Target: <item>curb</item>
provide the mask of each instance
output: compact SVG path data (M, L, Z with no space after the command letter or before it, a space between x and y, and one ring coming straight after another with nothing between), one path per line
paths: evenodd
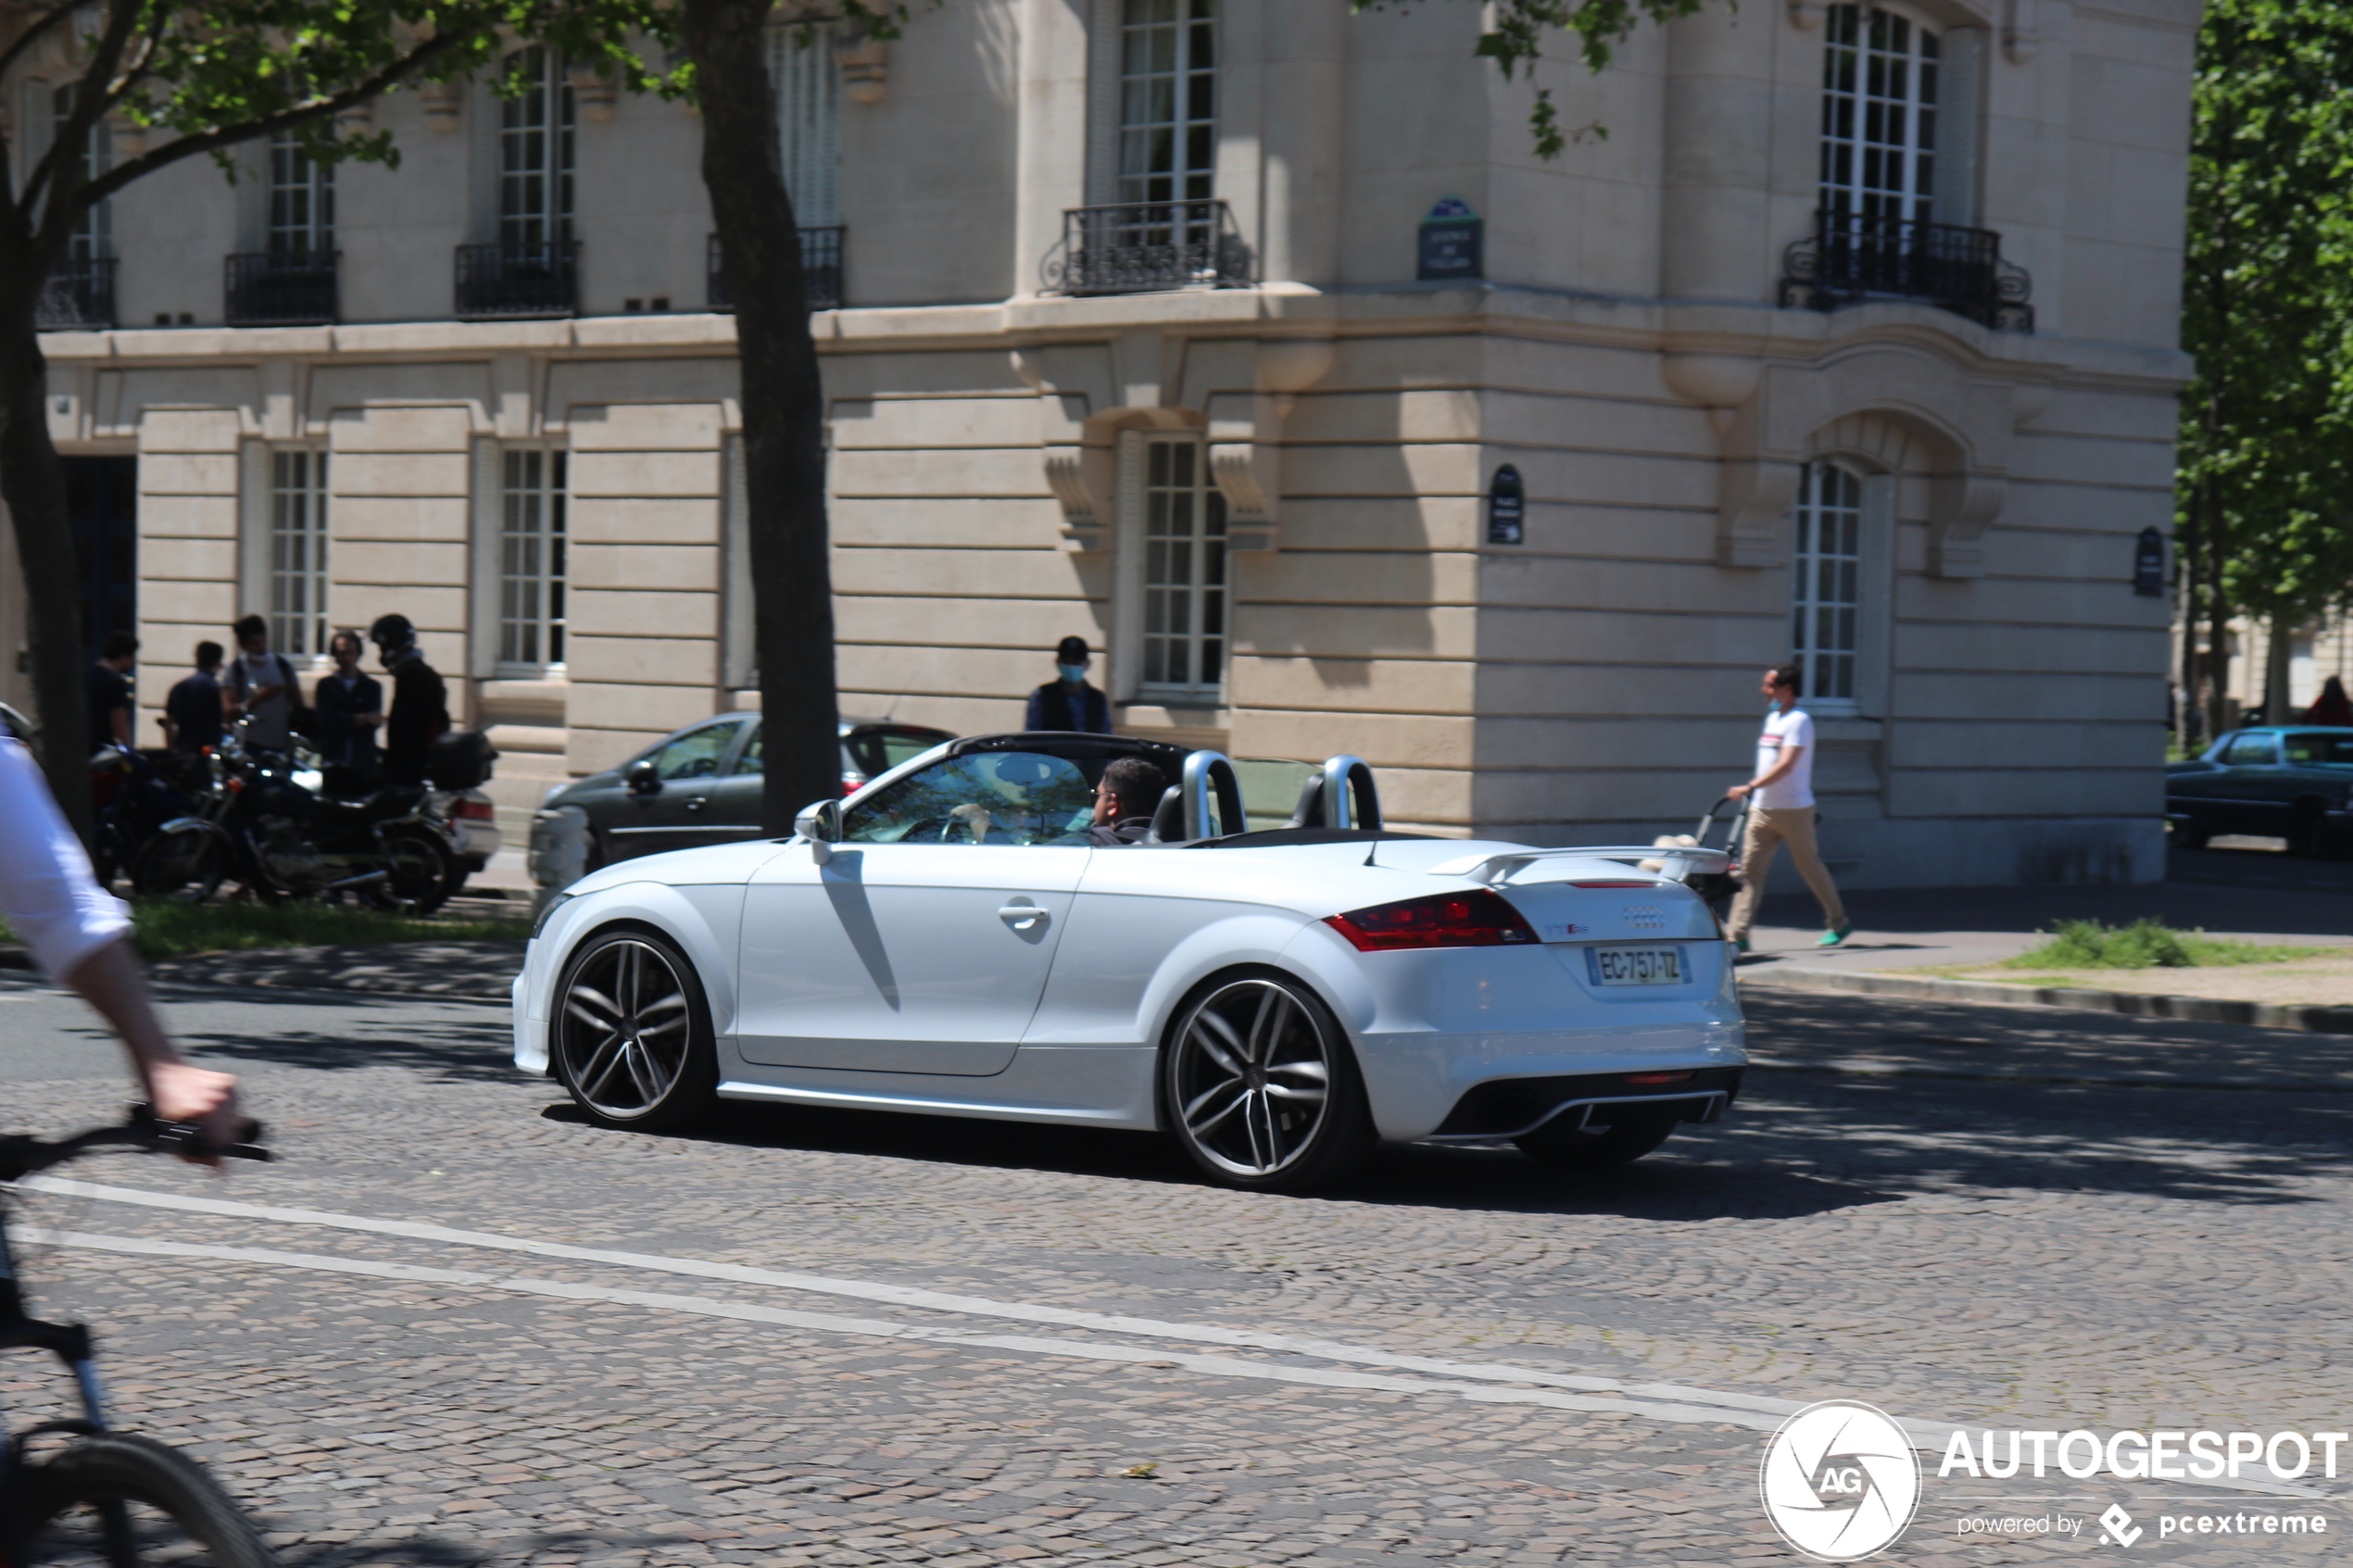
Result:
M1808 992L1836 992L2000 1006L2068 1009L2157 1019L2221 1023L2353 1035L2353 1007L2321 1005L2284 1005L2217 998L2113 991L2091 988L2012 985L1997 982L1945 979L1799 966L1736 974L1740 985Z

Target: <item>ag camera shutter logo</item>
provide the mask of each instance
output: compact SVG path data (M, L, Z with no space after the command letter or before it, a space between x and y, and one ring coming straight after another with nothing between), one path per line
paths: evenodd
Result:
M1820 1562L1843 1562L1869 1557L1896 1540L1910 1524L1922 1490L1919 1467L1909 1438L1892 1418L1874 1407L1856 1401L1831 1400L1810 1405L1787 1420L1768 1442L1760 1468L1760 1494L1766 1513L1782 1537L1800 1553Z

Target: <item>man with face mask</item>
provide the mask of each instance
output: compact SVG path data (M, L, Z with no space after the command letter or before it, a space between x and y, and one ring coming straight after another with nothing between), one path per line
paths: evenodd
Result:
M1059 679L1038 686L1028 699L1025 730L1112 734L1113 730L1107 696L1087 682L1089 650L1086 639L1074 635L1063 638L1055 651Z

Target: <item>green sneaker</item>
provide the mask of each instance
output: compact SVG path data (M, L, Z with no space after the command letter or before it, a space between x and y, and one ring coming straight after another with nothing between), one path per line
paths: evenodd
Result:
M1851 922L1843 922L1824 933L1815 946L1826 948L1838 947L1851 935L1853 928Z
M1744 936L1739 936L1730 938L1737 953L1747 953L1750 949L1750 939Z

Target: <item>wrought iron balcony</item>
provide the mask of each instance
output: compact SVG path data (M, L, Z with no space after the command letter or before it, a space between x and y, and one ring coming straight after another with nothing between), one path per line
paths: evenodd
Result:
M1994 232L1918 220L1845 213L1817 212L1815 233L1786 249L1780 301L1783 307L1827 310L1872 297L1920 299L1993 328L2032 332L2034 320L2029 273L2000 256L2000 235Z
M1235 229L1226 202L1207 199L1113 205L1066 210L1063 237L1045 257L1040 272L1047 290L1073 295L1110 295L1202 287L1248 286L1252 281L1251 259Z
M46 280L36 304L36 323L39 330L110 329L115 323L115 281L117 259L113 257L79 257L61 260Z
M811 311L841 307L843 301L843 260L846 229L843 225L799 229L807 304ZM714 233L709 239L707 269L707 302L713 311L731 311L735 307L734 295L724 270L719 237Z
M332 323L339 319L338 251L323 251L299 254L270 253L233 254L225 257L225 318L232 324L245 325Z
M577 312L580 245L574 241L459 245L456 251L455 314L462 320L569 316Z

